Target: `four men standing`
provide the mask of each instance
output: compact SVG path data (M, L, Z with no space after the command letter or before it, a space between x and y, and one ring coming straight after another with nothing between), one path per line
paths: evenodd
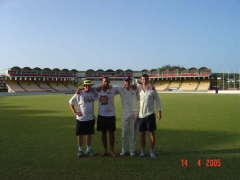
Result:
M116 129L116 122L114 100L114 95L120 94L121 99L122 111L122 150L120 155L124 156L127 151L128 140L130 145L130 155L133 156L135 155L135 148L138 124L139 124L141 151L140 158L146 155L145 151L146 137L146 131L150 132L150 154L151 158L155 158L154 150L155 142L156 119L154 111L154 101L156 101L156 105L158 112L157 116L159 121L161 118L161 105L160 100L157 93L155 89L154 90L148 85L149 79L148 75L144 74L141 78L141 82L142 84L133 89L131 77L124 77L124 87L114 87L109 85L110 81L108 77L104 77L102 81L102 86L99 91L95 87L94 91L98 98L98 113L97 130L102 132L101 139L103 144L104 150L101 156L105 156L107 153L107 131L109 132L110 154L115 157L117 156L114 152L114 143L115 139L114 132ZM140 97L140 112L138 112L138 103L137 101ZM128 130L130 130L129 138L128 136ZM74 112L72 105L70 105L73 112Z

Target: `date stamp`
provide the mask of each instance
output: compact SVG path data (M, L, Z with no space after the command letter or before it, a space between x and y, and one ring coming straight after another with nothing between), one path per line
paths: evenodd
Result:
M199 167L203 166L208 167L221 167L222 164L221 159L207 159L203 160L199 159L197 160L195 165L197 165ZM182 167L188 167L189 165L190 164L188 159L182 159L181 162Z

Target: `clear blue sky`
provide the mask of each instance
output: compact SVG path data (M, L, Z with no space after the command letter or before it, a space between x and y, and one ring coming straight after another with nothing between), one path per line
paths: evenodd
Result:
M101 69L105 70L110 69L130 69L134 70L151 69L161 67L167 64L174 65L179 65L189 68L194 67L198 68L203 67L207 67L213 70L213 72L223 72L223 70L233 72L239 72L240 66L240 0L0 0L0 71L14 66L35 68L34 67L84 70L91 69Z

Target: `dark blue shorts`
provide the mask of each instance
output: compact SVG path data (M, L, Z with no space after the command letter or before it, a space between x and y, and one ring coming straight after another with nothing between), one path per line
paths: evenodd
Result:
M104 116L98 115L97 126L97 131L105 131L114 132L116 129L116 117L114 116Z
M94 134L94 131L95 119L88 121L82 121L76 120L76 133L77 137L79 135Z
M146 132L144 131L152 132L156 130L157 129L156 122L156 118L155 113L152 114L144 118L138 118L139 126L139 132Z

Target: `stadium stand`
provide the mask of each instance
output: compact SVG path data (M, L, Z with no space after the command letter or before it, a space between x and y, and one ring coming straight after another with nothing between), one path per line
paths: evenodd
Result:
M196 90L196 89L198 85L198 80L184 80L181 85L179 89L180 90Z
M66 85L66 82L62 82L66 87L74 91L75 91L78 87L72 84L72 82L68 82Z
M7 80L6 82L9 87L10 91L17 92L26 92L26 90L21 87L17 81L13 80Z
M20 80L22 81L18 81L21 87L25 89L26 91L31 92L43 92L45 91L38 86L37 85L34 81L30 81Z
M154 85L157 91L163 91L167 89L168 89L169 83L169 81L167 80L161 80L163 81L157 80L159 81L156 81Z
M45 91L56 91L45 82L47 81L37 80L39 81L35 81L38 86Z
M200 82L197 90L208 90L210 85L210 84L209 80L201 80Z
M187 69L183 67L177 67L158 69L152 69L150 70L144 69L140 71L134 71L130 69L124 70L119 69L115 70L109 69L105 71L101 69L96 70L90 69L86 71L78 71L75 69L70 70L66 69L61 70L57 68L52 69L46 68L41 69L37 67L33 68L26 67L22 68L16 66L9 68L2 71L2 75L6 77L5 80L6 82L1 81L1 87L4 88L5 83L5 87L4 91L13 92L68 92L74 92L78 87L72 84L87 78L93 82L95 87L102 86L102 76L109 76L112 85L118 85L123 86L123 77L127 76L131 76L133 79L133 83L139 83L142 74L148 74L150 78L150 83L155 86L156 90L160 91L173 90L193 90L191 91L200 90L208 90L210 83L210 77L212 73L210 69L205 67L198 69L194 67Z
M61 81L50 81L48 82L51 87L59 92L70 92L74 90L70 89L64 85Z
M181 81L179 80L172 80L169 84L168 89L171 90L175 90L179 89L179 88Z

